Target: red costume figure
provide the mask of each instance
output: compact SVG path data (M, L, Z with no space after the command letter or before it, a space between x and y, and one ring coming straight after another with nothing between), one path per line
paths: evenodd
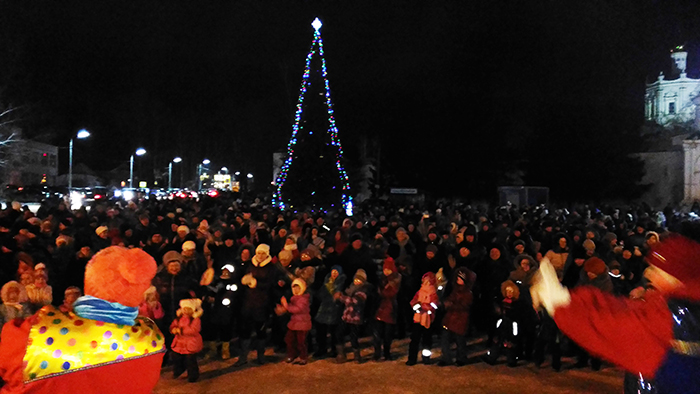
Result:
M0 393L100 393L151 393L159 378L164 349L164 337L151 319L138 317L138 307L156 272L156 264L150 256L141 250L114 246L104 249L95 255L87 265L85 275L85 296L78 298L73 305L73 311L63 312L52 306L45 306L33 316L24 320L16 319L4 325L0 342L0 376L4 382Z
M646 293L643 301L614 296L589 286L578 287L570 291L560 285L553 267L546 259L542 262L539 276L531 289L534 305L543 305L563 332L592 354L610 361L640 378L635 392L664 393L700 393L700 244L683 237L675 235L655 245L647 259L651 266L643 273L649 282L650 289Z

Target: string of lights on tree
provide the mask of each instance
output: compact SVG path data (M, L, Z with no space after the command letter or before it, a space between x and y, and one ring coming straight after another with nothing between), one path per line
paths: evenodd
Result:
M303 105L307 88L310 85L309 78L311 70L311 61L316 52L316 48L318 45L318 53L321 59L322 69L322 75L325 85L325 99L327 107L329 127L327 131L330 135L331 139L331 144L337 148L336 157L336 165L342 186L343 190L342 197L342 205L348 216L352 216L353 206L352 198L350 195L350 188L349 179L346 171L342 164L343 152L338 133L335 121L332 103L325 59L323 49L323 43L320 32L322 24L317 17L312 24L315 30L311 48L306 58L306 63L299 96L296 108L296 113L291 137L287 146L287 158L283 164L276 181L277 189L273 194L272 204L285 211L287 207L282 195L282 188L287 178L288 172L292 164L294 151L300 126L303 109Z

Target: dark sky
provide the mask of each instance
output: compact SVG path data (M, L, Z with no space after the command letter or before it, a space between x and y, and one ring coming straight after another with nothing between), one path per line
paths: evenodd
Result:
M669 48L684 42L689 50L689 76L700 77L700 6L694 1L423 1L34 1L18 0L0 2L0 101L26 105L25 132L31 136L49 133L52 143L64 146L74 131L87 127L94 136L76 146L76 160L102 171L126 162L135 147L144 146L149 152L140 165L164 169L173 156L183 156L185 168L193 177L196 163L205 157L222 166L253 172L262 183L271 181L271 153L287 147L305 58L314 33L310 24L317 15L324 22L322 32L338 128L351 167L357 161L359 144L364 135L381 144L382 175L398 186L465 192L504 182L503 175L544 155L548 165L571 169L570 174L558 173L555 178L606 168L579 164L591 153L612 130L623 136L637 131L643 120L644 81L670 68ZM525 180L541 184L553 179L534 175ZM579 148L581 152L569 156L566 150ZM611 137L610 143L626 143Z

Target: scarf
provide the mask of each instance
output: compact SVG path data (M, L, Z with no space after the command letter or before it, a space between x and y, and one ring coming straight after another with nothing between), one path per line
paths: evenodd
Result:
M128 307L115 302L111 302L87 295L77 299L73 305L74 313L83 318L117 324L122 324L131 326L135 324L135 319L138 315L138 307Z

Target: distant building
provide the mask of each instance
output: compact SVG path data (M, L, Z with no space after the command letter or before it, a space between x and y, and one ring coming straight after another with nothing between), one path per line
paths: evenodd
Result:
M42 184L47 185L55 185L57 174L58 176L58 147L53 145L34 141L21 139L21 132L16 132L15 135L18 139L9 143L3 153L5 163L2 169L2 182L6 185L8 184L20 186L38 185Z
M74 164L73 168L72 183L73 187L80 188L102 186L103 183L99 175L96 173L86 165L82 163ZM55 185L62 186L68 186L69 182L69 174L62 174L57 177Z
M676 79L666 79L662 71L655 82L647 84L645 98L645 116L647 120L651 120L662 126L669 126L673 124L684 124L694 122L699 118L696 114L698 107L694 101L700 93L700 79L689 78L686 73L687 52L680 46L671 51L671 57L673 61L673 70L672 77Z
M647 151L636 155L645 162L645 174L641 183L651 185L641 200L657 207L662 207L669 204L690 203L700 200L700 79L690 78L686 73L687 52L680 46L671 51L672 67L671 79L667 79L661 72L655 82L647 84L645 98L645 116L647 120L663 128L664 132L656 135L656 140Z

